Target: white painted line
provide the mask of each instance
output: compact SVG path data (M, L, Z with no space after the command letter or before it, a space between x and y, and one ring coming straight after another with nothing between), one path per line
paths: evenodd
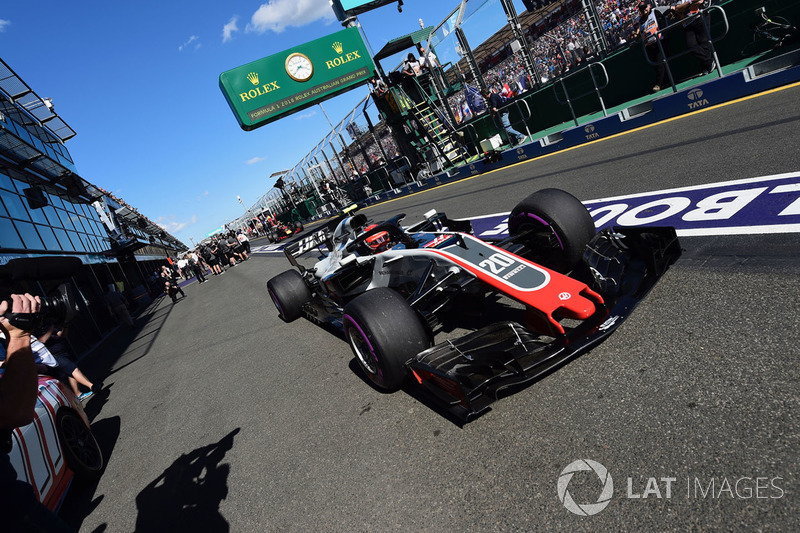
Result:
M800 232L800 224L787 224L783 225L769 225L742 227L708 228L703 229L699 228L693 229L680 229L676 230L677 236L710 236L733 235L747 235L768 234L791 233L796 233Z
M798 177L800 177L800 171L773 175L761 177L748 178L691 186L641 193L591 200L582 203L588 204L637 198L645 198L645 197L662 195L706 189L723 186L738 185L756 182L770 181Z

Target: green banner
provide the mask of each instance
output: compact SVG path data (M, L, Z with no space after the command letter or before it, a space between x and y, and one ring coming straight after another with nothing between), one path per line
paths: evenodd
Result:
M358 27L351 27L222 73L219 78L219 85L228 103L242 128L249 131L301 110L365 83L376 71Z

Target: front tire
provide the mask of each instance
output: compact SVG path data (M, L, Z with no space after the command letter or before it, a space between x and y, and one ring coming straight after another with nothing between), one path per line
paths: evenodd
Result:
M269 280L267 284L268 292L282 319L287 322L291 322L301 316L303 305L311 299L311 290L305 282L301 274L295 270L288 270Z
M420 318L410 305L394 290L382 287L367 291L346 305L344 309L343 322L345 335L361 368L378 388L388 391L398 390L402 385L407 373L405 362L431 345L431 339Z
M556 269L571 269L582 259L586 246L596 233L595 225L586 207L575 197L565 191L558 189L544 189L530 195L516 205L508 218L509 234L513 236L531 230L525 242L532 250L532 259L548 267Z
M82 418L75 412L70 409L63 409L58 412L56 423L57 427L57 433L68 465L78 479L90 481L99 479L103 471L104 463L102 452L90 428L86 426Z

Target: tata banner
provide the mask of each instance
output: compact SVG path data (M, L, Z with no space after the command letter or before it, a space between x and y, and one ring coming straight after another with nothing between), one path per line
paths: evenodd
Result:
M358 27L352 27L222 73L219 78L219 85L242 129L249 131L311 106L364 83L375 73L375 67Z

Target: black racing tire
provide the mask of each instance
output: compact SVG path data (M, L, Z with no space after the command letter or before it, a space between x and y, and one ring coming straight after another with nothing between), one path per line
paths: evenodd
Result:
M102 452L91 430L74 410L67 408L63 408L58 411L56 419L56 429L67 464L79 480L92 481L97 480L102 474L105 464Z
M295 232L296 233L302 232L304 228L304 227L302 223L298 221L299 222L294 222Z
M303 305L311 299L311 291L300 273L295 270L288 270L269 280L267 284L269 294L279 313L279 315L284 321L289 322L293 321L301 316Z
M278 238L277 232L273 230L268 233L267 236L270 243L274 243L277 242Z
M396 391L401 387L407 375L406 362L420 352L430 347L431 339L421 319L411 306L395 291L389 288L381 287L366 292L348 303L344 308L343 323L345 335L361 368L378 388L388 391Z
M508 224L509 234L513 236L531 229L536 233L554 236L549 250L532 250L538 261L545 266L557 269L562 268L571 268L581 261L587 244L596 234L595 225L587 209L576 197L560 189L543 189L530 195L516 205L509 215Z

